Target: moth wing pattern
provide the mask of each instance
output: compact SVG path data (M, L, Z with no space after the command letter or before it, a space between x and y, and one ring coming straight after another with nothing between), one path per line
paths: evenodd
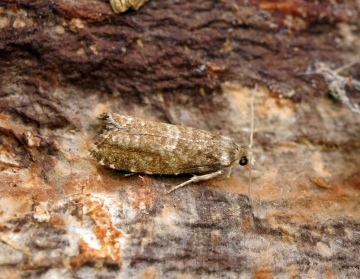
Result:
M106 127L90 152L93 157L102 165L115 169L137 173L158 174L203 173L216 171L228 166L238 159L240 150L244 148L243 146L239 147L231 138L213 134L204 130L188 127L157 122L135 117L125 116L114 113L106 113L100 116L105 121Z

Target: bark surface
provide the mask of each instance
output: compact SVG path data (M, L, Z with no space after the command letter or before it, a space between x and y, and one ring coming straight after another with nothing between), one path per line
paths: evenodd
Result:
M0 0L0 278L326 278L360 278L360 114L356 106L360 101L360 69L359 58L360 40L359 1L354 1L189 1L151 0L137 11L114 14L107 0L56 1ZM234 138L236 142L248 145L250 133L250 100L254 84L260 85L255 97L255 125L253 149L256 161L253 170L252 203L248 199L248 169L236 165L230 178L218 178L188 186L166 194L171 187L186 180L190 176L130 176L101 166L87 154L102 128L96 117L106 111L199 128ZM335 70L351 61L355 64L340 71Z

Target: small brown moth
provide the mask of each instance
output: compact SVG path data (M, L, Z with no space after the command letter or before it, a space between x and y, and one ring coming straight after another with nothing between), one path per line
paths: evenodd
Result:
M232 166L238 160L240 165L253 164L253 156L251 146L237 145L231 138L219 135L215 135L207 131L185 126L175 125L152 121L140 118L120 115L115 113L104 113L99 117L106 122L106 126L90 153L100 164L114 169L127 171L133 173L157 174L162 175L193 174L192 178L172 188L168 193L193 182L204 181L225 173L225 169Z

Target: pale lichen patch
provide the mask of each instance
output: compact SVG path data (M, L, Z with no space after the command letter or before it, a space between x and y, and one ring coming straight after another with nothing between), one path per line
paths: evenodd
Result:
M147 2L150 0L110 0L110 3L112 8L115 13L122 13L126 11L131 8L135 10L137 10Z
M34 207L34 209L33 218L35 219L39 222L49 222L51 216L47 208L47 203L40 203Z
M83 29L85 26L84 22L81 19L77 18L73 18L70 22L70 30L74 32L75 32L79 29Z
M96 45L92 45L89 47L92 52L97 55L99 54L98 49L97 51Z
M26 23L23 21L19 19L16 19L13 24L13 27L16 28L22 28L26 26Z
M139 47L143 48L144 46L144 45L141 39L138 39L136 42Z
M6 17L1 17L0 20L0 29L4 28L9 26L10 23L8 18Z
M62 35L66 32L65 31L64 27L60 25L56 25L54 29L55 33L61 35Z

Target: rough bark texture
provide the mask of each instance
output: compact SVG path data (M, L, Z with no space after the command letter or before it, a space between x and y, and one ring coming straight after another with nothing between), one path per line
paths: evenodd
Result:
M334 97L348 97L353 105L359 102L360 63L338 73L338 77L348 78L344 93L329 91L333 85L324 75L314 74L316 62L321 62L333 69L360 59L359 1L232 1L166 1L152 0L138 10L116 15L106 0L57 1L0 0L0 278L360 278L360 115ZM126 176L122 173L101 167L89 157L88 150L101 130L96 116L107 111L200 128L233 137L239 143L249 143L250 111L249 107L252 85L260 84L255 99L255 119L254 150L256 161L253 172L252 204L247 197L247 170L237 165L230 179L213 179L165 194L170 187L186 180L187 176Z

